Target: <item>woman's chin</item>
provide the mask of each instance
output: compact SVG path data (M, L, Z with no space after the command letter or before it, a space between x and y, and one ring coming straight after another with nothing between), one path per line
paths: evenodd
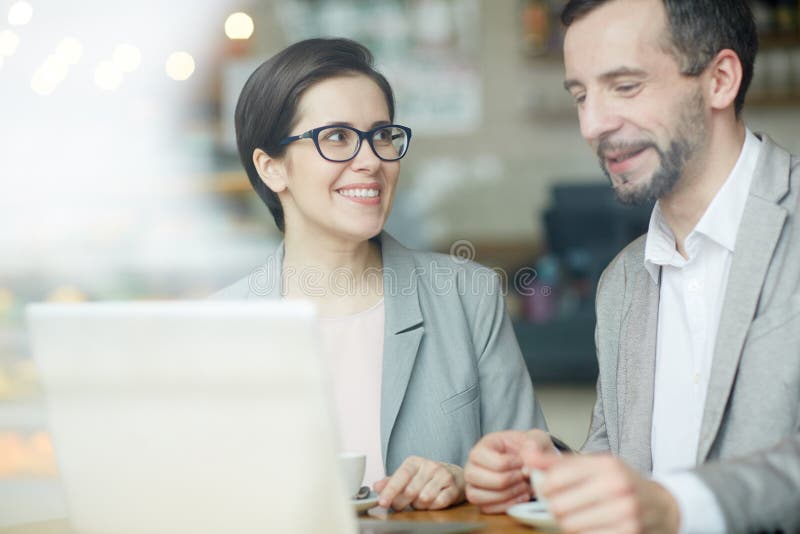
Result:
M381 233L383 225L374 225L354 226L350 225L346 227L341 227L332 233L355 243L359 243L367 241L373 238Z
M372 219L374 220L354 221L350 220L348 225L342 227L343 233L350 235L355 239L361 241L365 241L371 239L381 233L385 222L383 219L378 220Z
M382 229L382 225L368 230L361 231L356 234L357 238L361 241L367 241L375 237L381 233Z

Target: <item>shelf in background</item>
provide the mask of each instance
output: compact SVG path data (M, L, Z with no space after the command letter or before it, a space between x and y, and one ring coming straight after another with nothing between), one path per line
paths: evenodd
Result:
M751 108L776 109L791 107L800 107L800 94L793 96L782 96L776 97L758 96L754 95L752 98L748 97L745 105L745 109Z
M254 192L244 170L231 170L214 173L208 176L204 181L207 185L200 188L201 192L215 193L229 195L239 195Z

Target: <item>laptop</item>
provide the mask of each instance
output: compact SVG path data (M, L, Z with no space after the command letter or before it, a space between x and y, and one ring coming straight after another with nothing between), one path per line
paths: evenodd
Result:
M200 302L132 302L72 304L33 304L26 310L32 347L44 389L49 423L73 531L90 534L195 533L262 533L355 532L358 526L338 470L336 444L325 374L318 358L315 314L311 304L291 301L235 302L204 301Z
M35 304L28 307L27 316L33 353L45 392L48 419L73 532L84 534L325 533L470 532L482 527L481 523L357 520L337 465L337 443L326 373L318 355L316 317L310 303L266 300L257 302L211 301L185 302L129 302L74 304Z

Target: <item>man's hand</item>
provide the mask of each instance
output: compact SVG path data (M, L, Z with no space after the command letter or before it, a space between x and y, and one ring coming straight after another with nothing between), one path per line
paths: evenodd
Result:
M564 531L579 533L612 532L653 532L674 533L678 531L680 516L677 503L670 493L661 485L643 477L617 459L609 455L565 455L547 468L540 487L552 513Z
M438 510L462 502L464 498L464 481L463 470L458 466L413 456L407 458L393 474L375 483L374 488L379 494L379 505L385 508L392 508L398 511L405 509L409 505L418 510Z
M540 430L532 430L527 432L517 431L496 432L483 437L471 451L465 468L466 494L469 501L478 506L481 512L489 514L502 513L512 505L530 500L533 494L526 471L523 470L525 463L522 457L535 456L555 456L555 451L548 433Z

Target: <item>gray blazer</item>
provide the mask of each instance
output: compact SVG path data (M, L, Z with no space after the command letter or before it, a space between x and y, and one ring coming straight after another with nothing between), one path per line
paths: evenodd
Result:
M410 454L463 466L471 448L483 434L504 429L547 428L538 403L506 310L497 274L490 269L446 255L408 250L385 232L380 237L384 270L385 327L381 398L381 444L386 473L392 473ZM265 264L246 277L217 294L216 298L233 299L279 298L283 248L282 244Z
M764 142L737 237L717 338L702 424L695 472L713 492L724 513L729 531L777 530L796 531L800 528L800 219L800 160L759 133ZM600 372L597 387L597 398L585 451L611 451L645 474L652 470L651 433L659 287L644 268L645 235L623 250L605 271L598 286L596 341Z

